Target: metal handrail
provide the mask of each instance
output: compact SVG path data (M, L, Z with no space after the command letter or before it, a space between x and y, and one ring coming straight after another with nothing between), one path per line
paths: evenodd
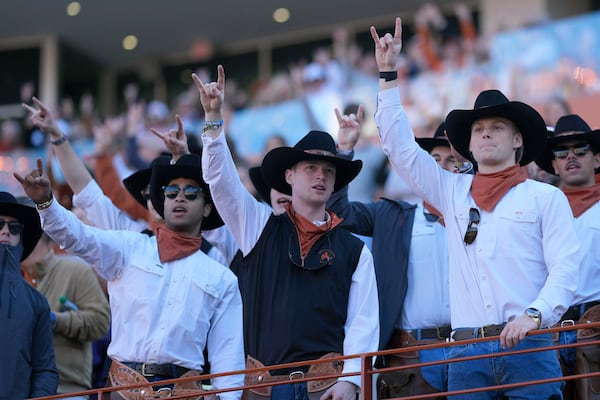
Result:
M361 354L342 356L254 368L247 370L242 370L165 380L119 387L101 388L78 392L37 398L39 400L51 400L79 396L88 396L96 393L101 400L104 395L115 391L211 379L218 377L260 372L265 371L269 372L285 368L303 367L316 364L360 358L361 362L361 371L352 373L339 373L314 377L304 377L292 380L296 383L316 380L355 376L361 376L361 399L366 400L371 400L373 396L373 375L385 372L399 371L412 368L475 360L479 359L531 353L535 352L594 345L600 345L600 337L596 340L590 340L568 344L557 344L536 349L516 350L497 353L463 357L450 360L439 360L394 367L373 368L374 357L388 355L399 354L421 350L484 342L499 339L495 336L482 338L463 340L459 342L446 342L431 344L424 344ZM561 381L582 379L600 376L600 372L590 373L527 381L517 383L428 394L401 397L401 399L408 400L424 399L462 394L473 393ZM196 394L188 390L185 394L178 396L169 396L169 399L186 399L191 395L202 396L240 390L270 387L289 383L289 381L261 383L225 389L200 391ZM589 323L544 329L529 332L528 335L576 330L581 329L600 328L600 322Z

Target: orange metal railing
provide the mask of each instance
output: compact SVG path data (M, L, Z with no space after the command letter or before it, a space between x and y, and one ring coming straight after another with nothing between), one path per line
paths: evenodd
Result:
M396 371L418 367L429 366L487 358L508 356L543 351L594 345L600 346L600 336L595 340L589 340L570 344L556 345L535 349L511 351L505 351L501 353L464 357L448 360L433 361L402 366L375 369L372 367L374 358L383 355L399 354L419 350L453 346L458 343L465 344L497 340L497 336L462 341L413 346L368 353L277 365L224 373L182 378L111 388L94 389L88 391L43 397L37 399L48 400L97 394L99 399L106 399L110 397L110 393L121 390L210 379L215 377L244 374L248 372L274 371L278 369L291 368L335 361L360 358L361 362L361 372L325 375L317 377L306 377L294 379L294 383L351 376L361 376L361 400L373 400L373 382L374 374ZM600 377L600 372L587 373L553 378L528 381L506 385L500 385L438 393L407 396L399 398L406 400L428 399L438 397L505 389L552 382ZM205 396L233 391L266 387L286 384L290 381L261 383L234 388L193 392L187 391L185 395L175 396L168 396L169 399L185 399L191 396ZM545 333L551 333L579 329L600 328L600 322L552 328L530 332L530 334Z

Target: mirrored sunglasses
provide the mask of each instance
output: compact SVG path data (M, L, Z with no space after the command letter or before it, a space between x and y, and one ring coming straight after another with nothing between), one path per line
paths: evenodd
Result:
M186 186L185 188L181 188L178 186L172 185L167 186L162 187L165 197L171 199L175 199L182 190L184 197L188 200L195 200L199 197L202 192L201 188L190 186Z
M8 229L10 234L14 235L18 235L22 233L24 228L24 225L19 222L15 221L11 221L11 222L1 219L0 220L0 230L4 229L4 225L8 225Z
M464 243L468 245L472 244L477 236L478 229L478 225L480 221L480 214L478 209L474 208L470 208L469 213L469 221L468 225L467 230L464 237Z
M583 143L570 146L557 146L552 149L552 153L556 159L567 159L570 149L576 157L580 157L584 156L589 150L590 152L591 147L589 143Z

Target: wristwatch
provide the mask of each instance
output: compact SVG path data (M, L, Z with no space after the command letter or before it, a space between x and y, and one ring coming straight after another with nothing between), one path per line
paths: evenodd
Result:
M529 308L525 309L525 315L530 318L534 320L536 323L538 328L541 326L542 318L541 312L535 308Z

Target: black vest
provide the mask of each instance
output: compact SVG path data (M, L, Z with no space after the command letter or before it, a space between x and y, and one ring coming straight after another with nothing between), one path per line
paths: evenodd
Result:
M348 298L353 274L357 266L364 243L342 228L335 228L319 239L310 250L306 260L322 260L325 256L330 263L318 269L304 269L291 262L289 254L290 242L292 249L298 250L296 229L286 213L270 218L253 250L244 258L239 251L231 265L231 269L237 276L244 306L244 334L246 353L267 365L271 365L315 359L329 352L343 353L344 330L347 314ZM297 253L293 260L299 260Z

